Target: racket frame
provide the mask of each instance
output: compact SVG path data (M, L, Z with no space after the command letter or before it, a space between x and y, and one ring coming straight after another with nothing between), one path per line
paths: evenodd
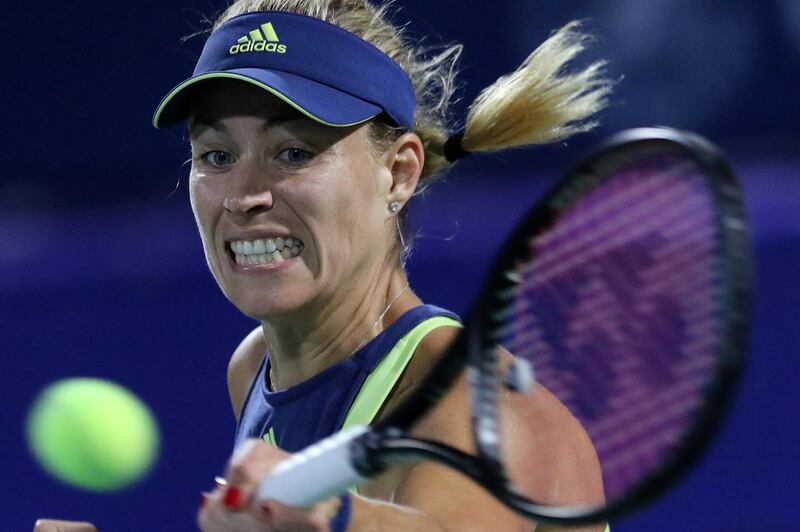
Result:
M493 330L501 325L490 310L501 306L498 296L514 288L514 277L502 273L513 271L518 258L528 255L532 236L547 229L570 204L573 196L582 195L584 188L592 188L608 176L604 168L596 168L598 163L606 164L610 157L619 158L619 166L623 165L626 152L638 153L648 146L660 147L666 145L689 156L702 172L717 208L718 248L722 251L721 300L718 308L725 309L719 318L721 343L717 346L717 379L705 388L703 407L672 456L623 497L598 506L555 507L539 504L520 496L507 486L494 485L489 488L498 499L517 512L545 521L582 524L612 519L642 506L673 485L700 457L719 428L739 380L746 350L751 302L752 262L742 195L735 176L722 155L714 145L696 134L663 127L629 129L611 137L575 168L570 175L581 177L564 179L548 191L533 210L517 225L496 259L478 300L478 312L471 316L468 351L471 369L486 364L483 369L473 372L471 397L486 404L472 407L476 417L474 434L479 456L498 469L497 479L505 478L498 434L490 428L497 425L498 409L496 390L498 386L496 368L486 361L494 359L495 344L480 330Z

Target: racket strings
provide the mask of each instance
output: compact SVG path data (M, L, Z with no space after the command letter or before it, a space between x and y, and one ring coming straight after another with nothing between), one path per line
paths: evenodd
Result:
M520 274L527 275L533 267L542 276L541 281L547 281L547 276L557 276L600 257L636 239L649 249L654 249L644 238L656 234L667 226L673 226L672 233L685 234L685 213L704 207L700 198L692 197L690 201L685 198L689 192L685 187L675 187L657 195L654 186L644 187L633 187L639 194L630 198L636 202L619 204L617 210L610 204L604 212L598 208L589 213L577 213L576 225L559 222L557 232L541 234L531 245L538 251L535 261L529 262ZM658 218L646 216L653 211L662 211ZM609 212L623 213L619 216L607 217ZM542 253L542 248L548 248L548 253Z
M553 230L536 236L531 242L531 257L507 277L516 282L496 330L498 342L533 364L537 380L557 396L583 425L594 445L600 459L607 496L616 497L653 470L679 441L699 404L715 361L718 310L714 295L718 285L717 237L713 200L705 189L704 177L694 164L674 155L654 155L597 185L572 207L560 213Z

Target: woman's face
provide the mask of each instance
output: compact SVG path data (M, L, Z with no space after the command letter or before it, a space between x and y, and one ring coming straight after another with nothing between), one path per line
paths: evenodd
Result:
M191 202L210 269L225 295L246 315L263 320L300 309L340 302L350 294L355 294L386 266L393 240L394 218L387 208L392 179L391 168L383 163L368 137L368 127L332 128L313 122L262 89L239 82L218 82L197 96L190 121L192 164L190 183Z

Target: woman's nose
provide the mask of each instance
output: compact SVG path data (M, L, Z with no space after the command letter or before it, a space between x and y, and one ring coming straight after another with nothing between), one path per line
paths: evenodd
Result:
M251 215L270 210L273 206L274 202L273 196L271 190L265 190L255 193L249 193L236 196L226 197L223 201L223 206L226 211L235 215Z

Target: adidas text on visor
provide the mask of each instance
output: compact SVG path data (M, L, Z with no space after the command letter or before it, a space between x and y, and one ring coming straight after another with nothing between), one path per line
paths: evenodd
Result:
M237 79L263 88L315 121L329 126L342 127L360 124L384 112L395 124L409 131L413 130L416 101L413 85L407 75L397 63L371 44L332 24L307 16L282 12L255 12L231 18L210 35L192 76L171 90L157 107L152 124L159 129L188 119L192 92L209 80L224 79Z

